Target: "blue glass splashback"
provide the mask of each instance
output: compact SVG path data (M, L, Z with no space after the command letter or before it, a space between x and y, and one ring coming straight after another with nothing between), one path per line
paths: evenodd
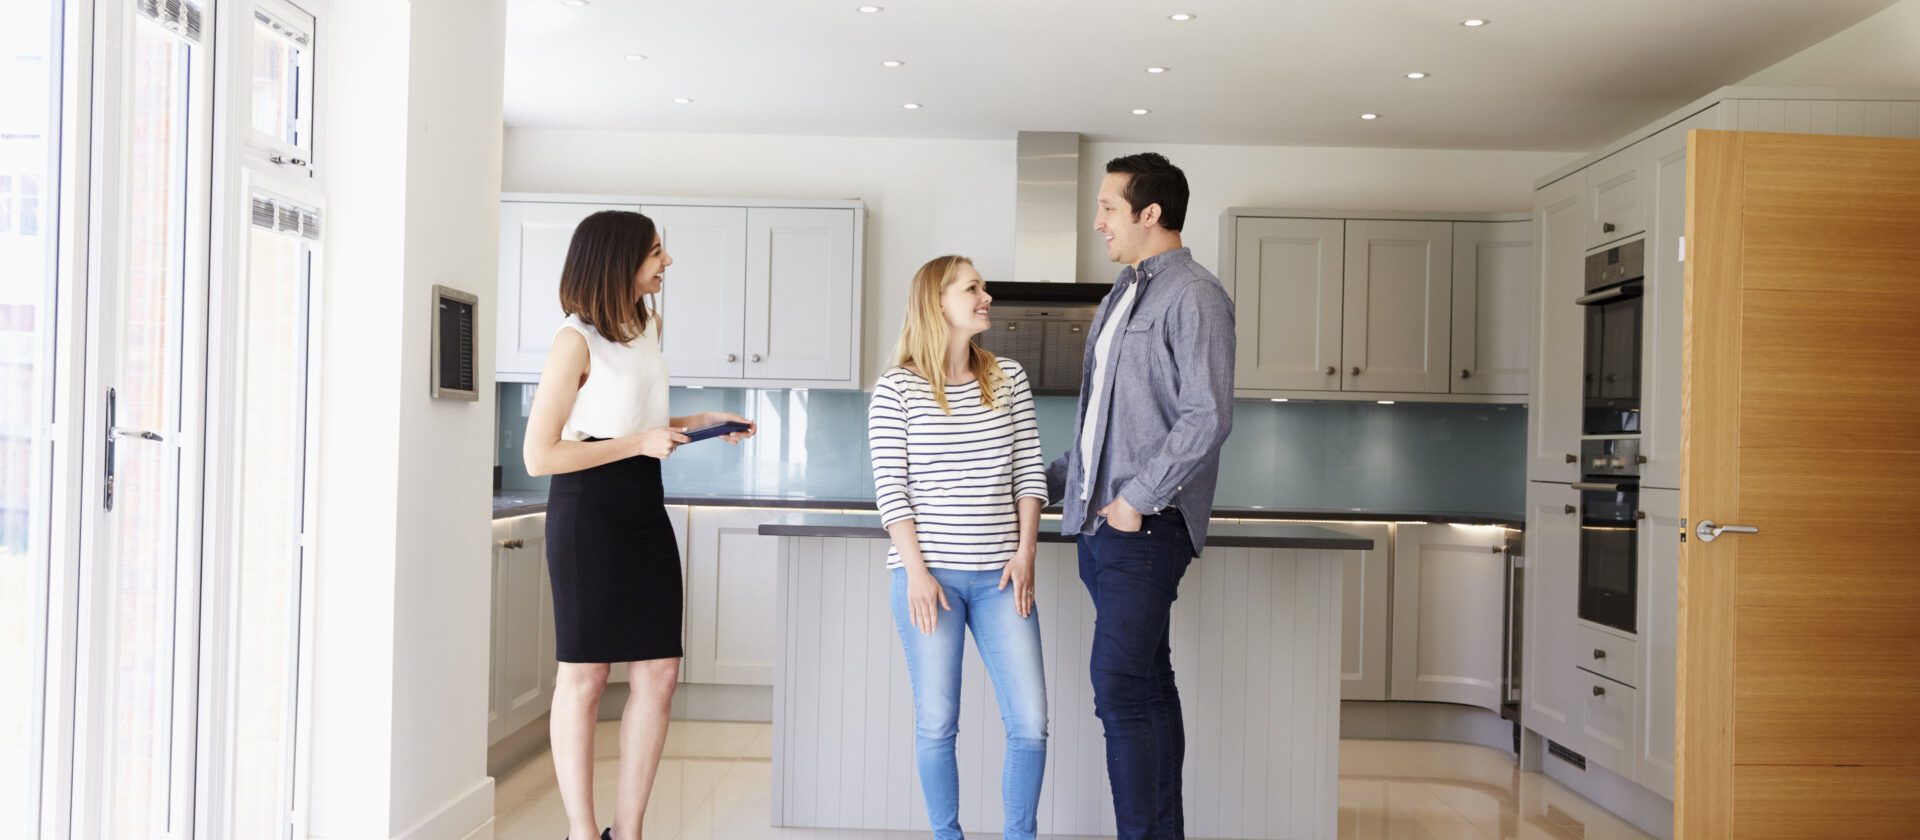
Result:
M1524 406L1329 402L1236 401L1233 432L1225 447L1215 505L1220 507L1337 508L1446 511L1518 515L1524 511L1526 415ZM758 496L871 499L874 495L865 436L868 394L849 391L673 388L669 400L676 416L709 410L733 411L760 423L759 436L738 446L710 440L682 447L664 464L664 482L669 496ZM503 490L544 490L547 479L525 475L520 450L534 385L500 384L500 456ZM1050 460L1070 447L1076 403L1072 396L1036 397L1043 451Z

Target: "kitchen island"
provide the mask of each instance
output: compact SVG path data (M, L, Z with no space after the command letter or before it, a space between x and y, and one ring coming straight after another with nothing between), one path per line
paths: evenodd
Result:
M1188 736L1184 769L1188 834L1198 837L1332 840L1336 835L1343 564L1351 553L1373 550L1375 541L1316 526L1225 520L1210 525L1206 551L1186 573L1173 612L1172 649ZM768 518L758 533L778 538L772 820L777 826L924 831L927 822L914 766L911 692L888 604L887 535L875 514L794 512ZM1036 597L1046 662L1051 737L1037 828L1043 834L1112 834L1113 820L1100 725L1095 716L1086 665L1095 615L1078 575L1076 547L1051 521L1043 523L1036 565ZM962 715L958 740L963 825L976 832L998 832L1002 826L999 780L1005 740L984 668L970 643L963 668Z

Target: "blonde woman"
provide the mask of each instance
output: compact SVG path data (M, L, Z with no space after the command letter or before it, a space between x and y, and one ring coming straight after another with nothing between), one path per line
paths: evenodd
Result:
M879 509L893 545L889 553L892 609L905 652L915 705L916 758L931 827L937 840L961 840L955 749L965 628L969 628L994 686L1007 739L1003 786L1006 840L1033 838L1047 747L1047 716L1040 633L1034 606L1033 576L1039 515L1048 493L1032 398L1024 370L1013 360L997 359L973 341L990 327L990 296L979 273L967 258L947 255L928 262L913 277L894 366L877 380L869 412L870 443Z

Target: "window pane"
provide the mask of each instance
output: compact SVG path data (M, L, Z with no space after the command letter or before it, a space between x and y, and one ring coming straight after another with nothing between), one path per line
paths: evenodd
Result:
M51 443L48 439L54 287L53 237L39 223L41 197L26 199L17 226L13 209L20 195L51 193L57 174L58 54L56 50L59 1L28 0L6 3L6 24L0 27L0 63L8 78L0 93L0 397L0 837L34 836L43 717L41 710L47 589Z
M299 90L302 74L303 50L283 28L255 17L252 35L251 123L254 130L280 144L298 148L302 143L299 130L301 99Z
M181 336L187 251L189 122L192 118L190 73L198 69L194 48L151 21L140 19L133 26L129 124L126 286L117 292L118 347L109 350L119 364L117 426L159 431L171 440L180 428ZM122 437L117 446L113 517L112 650L112 718L106 733L109 802L106 837L153 837L167 831L174 665L179 458L176 446Z
M301 554L299 548L304 463L305 299L311 264L305 240L283 233L251 227L247 270L240 431L240 544L235 555L240 614L235 632L238 649L235 704L235 837L272 837L287 822L291 785L288 760L291 756Z

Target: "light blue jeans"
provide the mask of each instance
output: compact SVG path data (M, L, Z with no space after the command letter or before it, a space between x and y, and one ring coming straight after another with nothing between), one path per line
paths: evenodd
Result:
M994 686L1007 739L1002 781L1006 840L1029 840L1035 836L1037 805L1041 790L1047 747L1047 709L1038 611L1023 619L1017 613L1014 588L997 589L1002 572L929 569L944 591L951 610L938 610L934 634L924 634L912 625L907 602L907 571L903 568L891 572L891 607L905 653L915 704L916 759L931 827L936 840L960 840L958 767L955 759L965 628L971 627L977 648Z

